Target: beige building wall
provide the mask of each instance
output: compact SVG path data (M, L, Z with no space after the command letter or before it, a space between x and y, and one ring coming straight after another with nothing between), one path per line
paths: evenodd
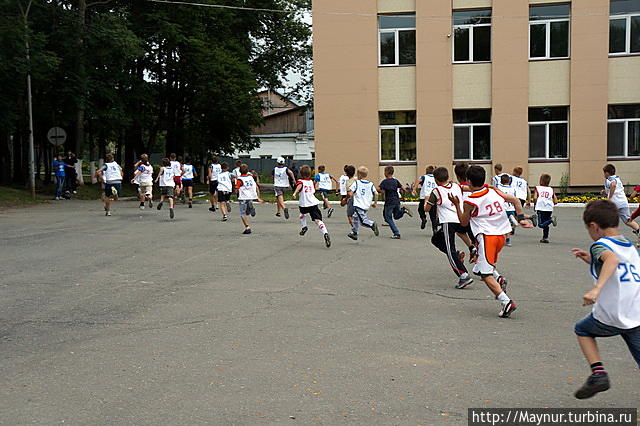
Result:
M492 74L492 63L473 63L471 64L453 64L453 109L491 108Z
M379 111L416 110L416 67L408 67L382 67L378 68L379 102Z
M378 8L378 12L381 13L407 12L411 12L415 11L416 5L416 0L377 0Z
M344 12L358 14L371 14L371 16L355 16L316 13L314 17L314 68L316 164L325 164L330 173L339 174L345 164L367 165L373 173L371 179L377 181L379 140L378 133L378 79L377 4L369 0L324 0L313 2L313 12Z
M427 164L442 165L451 165L453 155L452 96L452 59L451 40L448 36L451 31L451 19L439 19L422 24L417 32L417 71L416 80L417 102L417 133L418 137L417 154L417 170L423 170ZM429 1L419 0L416 5L416 16L451 16L451 3L447 1Z
M528 162L528 105L529 65L528 56L529 34L528 16L529 11L527 2L508 0L494 0L492 15L514 17L509 19L494 19L492 26L492 88L492 156L493 164L502 163L504 170L511 170L516 166L521 166L526 169Z
M485 8L490 8L492 4L492 0L453 0L452 3L453 9L464 9Z
M626 56L624 57L610 57L608 63L609 74L608 78L609 88L609 103L613 104L632 103L640 103L640 56Z
M529 163L528 181L531 188L539 184L540 176L543 174L549 174L551 177L551 186L559 186L563 175L568 175L570 171L569 162L554 162L550 163Z
M593 185L599 182L599 173L606 159L608 86L608 75L609 61L608 57L609 9L609 2L604 0L581 0L572 2L571 61L571 97L569 155L571 176L570 185L574 186Z
M570 81L571 65L571 60L554 60L550 61L529 61L529 106L566 106L570 105L571 79Z

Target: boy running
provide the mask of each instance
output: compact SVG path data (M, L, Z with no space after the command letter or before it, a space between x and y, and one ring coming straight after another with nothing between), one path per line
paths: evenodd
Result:
M281 211L283 211L285 219L289 219L289 212L284 201L284 193L290 188L290 179L294 179L293 173L285 165L285 159L282 157L278 157L276 166L272 172L272 174L274 181L274 190L276 197L277 210L276 214L277 218L281 216Z
M105 163L96 173L100 179L104 184L104 193L103 200L104 204L105 216L111 216L111 202L118 199L118 194L121 189L121 184L123 176L122 168L115 162L112 154L106 154L105 159Z
M521 201L523 208L529 205L530 196L530 192L528 182L522 177L523 169L522 167L517 167L513 169L513 174L511 177L511 186L515 189L516 193L516 197ZM534 226L536 225L534 222Z
M174 168L169 159L165 158L162 161L162 166L156 179L156 182L159 182L160 192L160 201L157 207L157 210L161 210L165 197L169 198L170 218L174 219L174 189L176 184L173 173L174 172Z
M368 175L368 168L362 166L357 169L357 175L358 179L348 188L348 196L353 198L353 205L354 209L352 231L347 237L357 241L360 224L365 227L372 229L372 230L377 237L379 233L377 224L373 221L367 218L367 212L370 207L377 208L378 192L375 186L372 182L365 180Z
M525 220L520 201L512 195L504 194L493 188L485 186L486 171L480 166L470 166L467 172L471 193L464 197L464 207L461 206L459 197L452 194L449 195L450 200L454 203L461 225L470 224L478 245L478 258L473 270L474 274L479 275L501 304L499 317L508 318L517 307L516 303L508 297L505 291L507 283L505 278L499 274L496 268L499 253L505 243L504 235L510 232L511 227L504 208L504 201L510 202L515 205L517 217L521 225L526 228L534 227Z
M502 164L497 164L494 166L494 170L495 174L492 179L492 184L495 188L496 187L501 183L501 178L503 175L507 175L511 180L511 176L506 173L502 172L503 168Z
M509 247L511 246L511 236L515 234L515 226L517 226L517 221L515 215L515 206L511 203L505 201L505 207L507 215L510 221L512 227L511 232L505 235L506 239L506 246ZM501 191L506 194L512 195L517 198L515 188L509 184L510 179L508 175L503 174L501 178L501 183L496 187Z
M334 210L331 206L328 198L333 188L332 181L338 184L334 177L329 174L330 173L325 173L325 166L321 164L318 168L318 174L316 174L314 180L316 183L316 188L320 193L322 197L323 201L324 209L328 209L327 217L330 218Z
M322 220L322 214L318 206L320 202L315 196L315 185L311 178L311 170L309 166L303 165L300 169L300 179L297 184L293 194L293 200L300 194L299 205L301 227L300 234L301 236L305 235L308 229L306 215L308 214L317 225L324 239L326 247L329 248L331 245L330 237L325 225Z
M180 198L180 194L182 189L182 183L181 179L182 171L182 166L180 161L178 161L176 153L171 153L169 159L170 157L170 164L173 170L173 178L175 186L175 198Z
M470 225L463 226L460 224L457 231L457 235L465 244L465 246L469 248L469 259L470 263L473 263L477 257L476 241L472 231ZM462 162L457 164L454 168L454 172L463 192L463 197L471 193L469 190L470 185L467 180L466 174L469 167L467 163Z
M218 174L221 170L221 166L219 163L218 157L213 156L211 163L208 168L209 194L209 198L211 206L209 209L212 213L216 211L217 197Z
M228 166L226 163L222 163L221 167L221 171L218 175L218 185L217 189L218 199L222 215L222 221L227 221L229 212L229 205L231 194L233 191L233 183L235 179L233 175L228 171Z
M183 189L186 194L184 195L188 195L188 208L192 208L192 207L194 180L197 176L197 172L195 167L191 163L190 157L186 157L183 165L182 166L182 173L181 180Z
M589 252L577 248L571 249L574 255L590 265L590 270L596 286L583 296L583 306L593 305L592 312L576 324L574 329L581 349L591 369L592 373L583 386L574 393L577 399L585 399L610 388L608 375L603 365L596 340L597 337L622 336L636 362L640 368L640 274L640 257L630 241L623 236L619 229L619 207L608 200L597 200L589 203L584 211L583 220L590 236L595 241L591 246Z
M356 181L355 176L356 170L353 165L346 165L345 168L345 173L348 179L345 184L345 195L342 196L341 203L340 201L341 206L346 206L346 212L348 220L349 226L352 227L353 225L353 217L354 213L353 202L353 197L350 196L348 188Z
M549 244L549 227L552 223L554 227L557 226L557 218L553 215L554 205L558 202L555 194L553 188L549 186L551 180L551 176L547 174L542 174L540 178L540 185L535 187L534 194L535 211L536 211L538 218L538 226L543 229L543 237L540 241L540 243Z
M412 216L410 211L404 207L401 207L399 194L405 190L402 185L398 180L393 177L394 173L394 169L393 166L387 166L384 170L385 179L380 183L378 189L380 192L384 192L384 198L385 202L383 212L383 216L386 223L389 224L393 234L391 238L394 239L401 239L401 235L399 230L394 221L400 219L406 214L410 217Z
M255 208L253 205L253 200L263 203L264 201L259 198L260 192L258 185L254 179L253 175L249 174L249 167L245 164L240 165L240 175L236 181L236 188L238 191L238 195L240 216L245 228L242 234L248 235L252 233L250 226L249 216L255 217L256 213Z
M149 208L152 208L153 169L151 165L148 161L148 154L142 154L133 178L131 182L133 183L137 182L138 186L138 192L141 210L145 209L145 201L148 201Z
M474 282L469 275L464 263L464 253L457 250L455 243L456 231L458 230L460 223L457 212L456 207L450 198L454 197L461 200L463 195L460 185L450 182L448 170L443 167L438 167L434 172L434 177L437 185L431 193L427 202L424 207L425 211L430 211L436 205L439 227L433 235L431 241L433 245L446 255L453 270L454 274L458 277L458 281L454 288L458 289L463 289Z
M425 204L429 198L433 190L437 185L433 173L435 169L434 166L428 166L425 171L425 175L421 176L416 180L412 193L415 197L417 187L420 187L418 211L421 221L420 229L425 229L427 221L427 211L431 219L432 229L434 233L438 227L437 216L437 210L436 206L432 206L428 211L425 208Z
M604 191L607 198L617 206L620 219L623 223L631 228L638 239L636 244L640 245L640 225L633 221L630 214L628 200L624 190L623 184L620 178L615 174L616 170L615 166L611 164L607 164L603 169L605 181L604 186Z

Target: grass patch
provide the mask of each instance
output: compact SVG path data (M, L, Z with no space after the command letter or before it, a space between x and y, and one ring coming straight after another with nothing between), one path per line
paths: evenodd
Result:
M0 186L0 206L6 207L9 206L15 206L29 204L35 204L43 201L37 194L35 200L31 195L30 191L23 188L19 188L6 186Z

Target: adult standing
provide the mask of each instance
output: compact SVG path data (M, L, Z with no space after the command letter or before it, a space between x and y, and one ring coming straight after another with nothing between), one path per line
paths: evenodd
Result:
M65 166L65 189L71 193L77 193L77 187L78 181L76 167L78 160L73 152L69 151L66 158L64 160Z

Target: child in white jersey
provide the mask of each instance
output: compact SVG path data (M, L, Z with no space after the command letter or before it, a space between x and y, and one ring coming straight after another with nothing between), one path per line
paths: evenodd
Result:
M595 241L591 246L589 252L576 248L572 249L573 254L589 265L595 286L583 296L583 306L593 305L592 312L574 326L574 330L583 353L593 372L585 384L573 394L579 399L585 399L610 388L609 378L601 359L596 339L598 337L622 336L639 368L640 366L640 257L630 241L621 235L619 228L619 208L612 202L605 200L597 200L589 203L584 211L583 220L590 236Z
M219 163L218 157L213 156L211 163L208 167L208 172L209 192L209 198L211 206L209 209L212 213L216 211L217 203L217 194L218 178L218 174L221 170L221 166Z
M502 164L495 164L494 169L495 174L492 179L492 184L495 188L496 187L501 183L501 179L503 175L508 175L510 180L511 176L507 173L503 173L503 168Z
M169 200L170 214L170 218L174 219L174 200L175 192L174 194L175 182L173 173L174 169L169 159L165 157L162 161L162 166L156 179L156 182L159 182L160 191L161 195L157 210L161 210L166 196Z
M505 207L507 215L510 221L512 227L511 232L505 235L506 239L506 246L509 247L511 246L511 236L515 234L515 226L517 226L517 221L515 217L515 206L511 203L505 201ZM501 175L501 183L496 187L501 191L506 194L512 195L517 198L515 189L510 183L510 177L506 174Z
M428 166L425 171L425 175L420 176L416 181L413 189L412 190L412 195L416 196L416 188L420 187L418 211L421 221L420 229L425 229L427 221L427 212L431 220L432 228L433 232L435 232L438 226L437 211L437 207L433 206L427 211L425 208L425 204L429 198L433 190L437 185L433 173L435 169L434 166Z
M96 173L99 179L101 179L104 184L104 194L103 199L105 214L105 216L111 216L111 202L118 199L118 195L121 190L121 184L123 176L122 168L115 162L112 154L106 154L105 159L105 163Z
M327 248L331 247L331 241L326 226L322 220L322 214L318 206L320 202L315 196L315 187L314 183L311 179L311 168L307 165L303 165L300 169L300 180L298 180L293 196L294 200L299 194L300 198L299 201L300 221L302 227L300 231L301 236L305 235L308 229L306 215L308 214L317 225L324 239Z
M433 175L437 184L431 193L423 209L429 212L435 205L438 218L439 227L434 233L430 242L447 256L450 265L458 280L454 288L463 289L474 282L469 275L464 263L464 252L459 252L455 247L456 233L460 224L456 208L449 198L450 194L461 200L463 194L460 185L454 183L449 180L449 173L447 169L443 167L439 167L434 170Z
M542 174L540 178L540 185L535 187L534 196L535 209L537 216L538 226L543 229L543 237L540 241L540 243L549 243L549 225L557 226L557 218L553 215L554 205L557 204L557 198L552 187L550 187L551 176L547 174Z
M218 174L218 178L217 193L219 204L222 215L222 221L227 221L228 219L230 198L233 191L233 185L235 178L228 170L228 165L225 163L221 163L221 170Z
M289 219L289 212L284 200L284 193L290 188L290 179L294 179L293 173L285 164L285 159L282 157L278 157L276 166L272 172L272 174L274 181L274 192L276 196L277 211L275 216L281 217L281 210L284 214L285 219Z
M341 197L341 206L344 206L343 202L347 197L347 193L348 189L347 184L350 178L347 173L347 169L350 165L345 165L343 169L344 174L341 175L338 181L339 183L339 193Z
M640 245L640 225L633 221L631 218L628 201L622 181L616 174L615 166L611 164L607 164L603 169L605 179L604 188L604 195L617 206L620 219L623 223L631 228L638 238L637 244Z
M140 205L140 209L143 210L145 206L145 201L148 201L149 207L150 209L152 206L153 168L148 161L148 154L142 154L136 168L132 182L138 184L138 189Z
M345 184L346 191L346 195L342 197L341 202L340 201L341 206L346 206L346 213L349 225L351 228L353 225L353 216L354 212L353 203L353 198L349 194L349 189L356 180L355 173L356 175L356 170L355 166L351 165L347 165L345 168L345 173L348 179Z
M195 167L191 163L190 157L186 157L183 165L182 166L182 172L181 179L183 190L188 197L188 207L192 209L192 207L194 180L197 176L197 172Z
M254 217L256 214L255 208L252 201L256 200L261 203L265 202L259 198L260 194L259 188L252 174L249 174L249 166L243 163L240 167L240 175L236 181L236 189L238 190L238 194L240 217L245 227L243 234L247 235L252 233L250 226L249 216Z
M511 228L504 206L505 201L515 204L517 217L521 225L526 228L530 228L534 226L525 220L520 202L517 198L485 185L486 172L481 166L470 166L467 172L467 176L471 192L464 197L464 207L461 207L460 200L457 196L449 194L450 199L455 205L461 225L470 224L478 245L478 259L473 269L474 274L479 275L495 296L502 306L498 317L508 318L518 305L506 295L506 279L498 273L496 266L499 253L505 243L505 236Z
M174 198L180 198L182 187L182 166L181 161L179 161L175 153L171 153L169 158L170 160L170 164L173 170L173 178L175 186L174 187Z
M354 209L352 231L347 237L357 241L360 224L365 227L372 229L375 235L379 235L378 225L367 217L367 212L370 207L376 208L379 195L374 184L364 179L368 176L368 168L362 166L357 169L357 175L358 179L348 188L348 196L353 198L353 205Z
M515 188L516 196L521 202L523 207L529 207L530 193L528 182L522 177L523 168L518 166L514 168L513 173L511 177L511 187ZM534 227L536 224L534 221Z
M329 200L329 195L331 194L333 186L332 182L338 183L333 176L332 177L329 173L325 173L325 166L321 164L318 168L318 172L315 176L314 180L316 183L316 188L321 195L322 196L324 209L328 209L327 216L330 218L334 210L331 206Z

